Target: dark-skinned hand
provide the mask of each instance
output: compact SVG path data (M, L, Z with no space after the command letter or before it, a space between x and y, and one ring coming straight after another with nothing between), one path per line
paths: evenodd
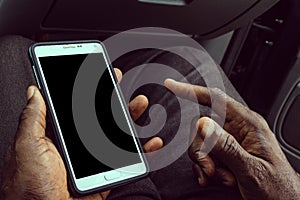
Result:
M14 143L10 148L8 152L5 165L5 169L3 175L4 177L2 189L6 199L10 199L14 200L19 199L55 199L60 200L75 199L69 193L67 185L67 176L65 167L62 159L58 151L50 139L46 135L46 107L42 96L39 91L35 86L30 86L27 92L28 102L21 115L19 124ZM148 101L146 97L139 95L129 103L130 114L133 120L137 120L148 106ZM146 152L154 151L162 147L162 140L156 137L148 141L143 147ZM84 197L77 199L91 199L104 200L108 196L109 191L104 192ZM122 74L120 70L116 69L115 70L119 82L122 78Z
M197 121L196 128L197 133L189 149L189 154L194 163L193 169L198 177L200 185L207 185L211 179L220 181L226 185L230 186L237 185L241 194L244 199L300 199L300 180L298 175L291 166L287 160L276 139L265 120L258 114L234 100L218 89L211 89L204 87L177 82L168 78L165 82L165 86L180 97L193 100L195 94L200 105L211 106L212 102L211 97L213 97L215 112L219 118L224 117L225 121L222 128L217 122L210 118L206 117L202 117ZM226 114L222 117L222 109L224 109L221 102L225 102L226 106ZM212 144L214 145L210 152L206 152ZM204 145L202 150L201 145Z

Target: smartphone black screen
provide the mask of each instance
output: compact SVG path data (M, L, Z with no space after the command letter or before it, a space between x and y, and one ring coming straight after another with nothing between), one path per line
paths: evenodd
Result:
M38 58L40 62L52 101L70 158L76 178L81 178L111 170L113 169L99 161L92 155L89 152L83 144L78 134L74 123L72 111L72 93L75 79L80 67L87 57L92 58L96 61L91 66L105 69L104 73L99 81L95 97L95 105L97 117L100 125L108 139L117 146L128 151L137 153L137 149L132 136L128 134L129 130L129 125L127 128L126 133L118 127L114 119L111 109L111 103L118 109L121 109L121 104L119 100L112 102L112 93L114 89L114 86L108 70L102 53L95 53L91 54L67 55L58 56L42 57ZM111 157L111 159L118 159L118 163L119 167L123 167L142 162L141 159L138 154L134 159L123 158L123 159ZM105 153L109 153L111 149L107 149ZM122 119L126 125L125 116Z

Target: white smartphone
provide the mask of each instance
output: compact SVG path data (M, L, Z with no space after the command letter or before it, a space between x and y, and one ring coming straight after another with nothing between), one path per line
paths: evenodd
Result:
M71 191L76 195L83 195L105 190L135 180L139 179L146 176L148 169L146 161L143 155L141 146L136 136L136 132L125 102L121 92L113 69L111 65L104 47L99 41L72 41L70 42L58 42L38 43L31 46L29 52L33 65L33 69L37 83L46 101L48 112L60 152L64 160L68 173L69 183Z

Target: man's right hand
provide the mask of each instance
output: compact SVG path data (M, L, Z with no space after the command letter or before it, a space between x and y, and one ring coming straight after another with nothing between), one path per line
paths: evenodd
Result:
M280 147L274 135L263 118L257 114L228 96L220 90L187 84L168 79L165 82L165 86L177 95L183 98L192 99L191 95L195 94L199 103L207 106L211 106L211 96L213 96L216 104L220 102L226 102L226 110L225 123L223 128L211 118L203 117L199 119L196 126L197 132L196 136L189 150L190 156L195 163L194 170L200 178L199 182L203 184L203 179L207 179L218 174L225 183L232 185L235 181L244 199L300 199L300 179L298 175L290 165ZM202 144L205 148L204 138L211 144L215 144L209 154L200 151ZM220 115L222 107L217 105L215 112Z

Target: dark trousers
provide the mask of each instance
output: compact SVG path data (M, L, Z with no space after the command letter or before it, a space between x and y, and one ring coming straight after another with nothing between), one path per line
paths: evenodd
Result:
M19 36L7 36L0 39L0 172L3 172L3 167L5 154L8 147L12 142L17 128L19 115L26 104L26 90L29 85L36 84L28 55L28 47L34 42ZM202 199L242 199L237 188L230 188L220 185L213 185L205 187L200 187L191 169L192 164L186 152L180 158L170 165L160 170L152 172L149 177L138 182L120 187L112 190L109 199ZM118 67L125 73L138 65L146 63L160 63L174 68L189 79L191 83L196 84L205 85L203 79L195 73L194 73L190 64L180 57L168 52L164 52L156 50L147 49L133 52L123 56L112 64ZM155 89L150 87L144 87L135 92L144 94L149 98L150 106L157 103L162 105L166 108L172 106L174 100L165 96L160 92L155 92ZM173 129L177 127L177 109L171 109L171 115L162 131L156 134L163 138L166 144L172 140L174 131ZM223 73L226 92L230 95L240 101L242 101L238 94ZM149 119L146 112L138 122L139 124L148 123ZM0 183L3 181L1 177Z

